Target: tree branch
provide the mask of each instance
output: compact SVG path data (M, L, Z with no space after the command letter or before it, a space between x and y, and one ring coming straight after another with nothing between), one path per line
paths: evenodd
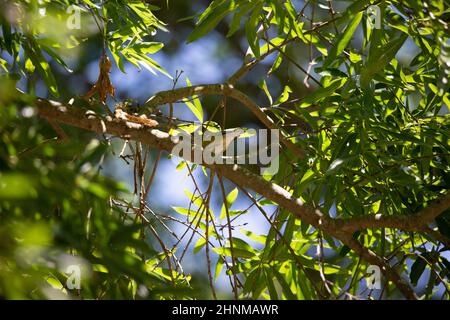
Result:
M297 217L339 240L348 246L368 262L378 265L388 280L393 282L406 298L413 299L417 298L414 292L401 278L394 269L389 266L384 260L352 238L351 233L340 229L341 224L325 215L321 212L306 205L299 199L294 197L285 189L258 176L239 166L227 165L206 165L211 169L225 177L241 187L249 188L280 205L292 213ZM175 145L168 133L150 127L129 122L123 119L114 118L107 116L103 118L99 115L52 101L41 99L37 99L36 103L39 115L49 120L81 128L102 134L111 134L125 139L137 141L170 153Z
M387 279L391 280L407 299L412 300L417 300L418 298L416 294L400 275L382 258L377 255L372 251L366 248L358 242L358 241L348 234L344 234L341 239L347 246L360 255L360 257L369 263L380 267L381 271Z
M433 222L435 218L450 207L450 193L447 193L432 202L418 213L412 215L396 216L391 216L373 215L342 219L338 219L341 229L346 232L353 232L368 228L395 228L407 231L423 231L424 227Z

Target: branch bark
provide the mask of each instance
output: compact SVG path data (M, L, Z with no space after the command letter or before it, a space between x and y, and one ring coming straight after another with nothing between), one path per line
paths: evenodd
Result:
M374 215L350 218L342 219L339 222L341 230L348 232L353 232L369 228L395 228L407 231L423 231L426 226L434 221L434 219L450 207L450 193L447 193L433 201L423 209L417 213L412 215L398 216L390 216Z

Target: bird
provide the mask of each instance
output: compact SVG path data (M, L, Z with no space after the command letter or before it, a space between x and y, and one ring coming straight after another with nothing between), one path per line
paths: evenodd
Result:
M222 135L218 137L212 142L207 146L208 149L213 151L215 156L223 155L233 141L244 133L245 133L245 130L241 128L235 128L235 129L227 131Z

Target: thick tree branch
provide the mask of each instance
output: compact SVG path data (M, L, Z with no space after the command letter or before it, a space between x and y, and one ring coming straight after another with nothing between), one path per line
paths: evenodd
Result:
M369 228L395 228L407 231L423 231L424 227L433 222L435 218L450 207L450 193L447 193L432 202L423 209L417 213L412 215L398 216L391 216L373 215L343 219L339 219L339 223L341 226L341 230L348 232L353 232Z
M207 166L241 187L248 188L277 203L304 221L343 242L368 262L378 265L388 280L392 281L408 300L417 298L414 292L388 264L374 253L363 246L352 237L351 233L341 230L341 224L325 215L318 210L306 206L301 200L292 196L288 191L273 183L269 182L241 167L229 165L212 165ZM123 138L137 141L170 153L175 145L170 138L168 133L146 126L128 122L122 119L101 116L55 102L41 99L36 99L39 115L49 120L81 128L102 134L110 134Z

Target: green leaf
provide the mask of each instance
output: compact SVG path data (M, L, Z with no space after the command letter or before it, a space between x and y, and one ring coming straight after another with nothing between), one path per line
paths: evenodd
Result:
M198 24L189 36L188 35L187 42L189 43L194 41L204 36L214 29L221 20L229 13L234 9L235 5L233 1L230 2L226 1L219 1L215 0L217 1L213 1L203 15L204 17L200 17ZM216 4L222 2L222 4L218 5Z
M445 258L441 256L440 255L440 259L442 263L444 268L447 270L447 274L450 274L450 262Z
M273 105L273 100L271 96L268 88L265 79L263 79L259 82L258 86L263 90L267 97L269 101L270 105Z
M441 215L435 219L439 232L445 236L449 238L450 238L450 223Z
M239 30L242 18L245 14L253 8L253 3L248 3L250 4L239 6L239 9L234 13L230 26L229 30L226 36L230 37Z
M215 266L215 275L214 280L216 281L218 278L220 274L223 269L224 263L223 258L220 256L219 256Z
M204 117L203 110L200 100L196 94L189 99L186 98L182 100L186 105L193 113L200 123L204 123L203 122ZM192 84L188 78L186 78L186 82L188 86L192 86Z
M345 21L349 19L357 13L363 11L369 5L371 1L369 0L360 0L356 1L352 1L354 2L349 6L347 8L344 15L339 19L337 20L341 21Z
M95 4L89 0L83 0L83 2L84 2L90 6L98 9L101 7Z
M273 300L279 300L278 294L273 281L273 274L269 266L265 266L265 268L264 269L266 282L270 297Z
M234 247L232 251L230 247L221 247L219 248L212 248L212 250L218 254L223 256L227 256L231 257L233 251L233 256L236 258L250 259L254 257L255 257L255 253L247 250L235 248Z
M333 161L330 165L326 172L325 171L325 176L327 176L334 175L338 169L345 165L348 165L348 163L358 158L355 156L351 157L345 158L338 158Z
M279 68L283 60L283 58L282 53L278 52L275 60L268 72L268 75L270 75ZM285 51L285 47L284 47L280 50L283 52Z
M185 195L189 198L189 200L193 203L199 208L203 206L203 198L201 196L197 195L195 195L192 193L187 189L184 190Z
M110 42L109 44L109 48L112 55L119 69L122 73L126 73L125 70L124 63L124 59L123 55L119 52L118 44L114 42Z
M363 16L363 12L358 12L353 18L347 26L344 32L340 34L335 43L331 49L327 58L324 63L323 67L325 68L332 64L335 60L336 61L338 56L343 52L350 41L360 22Z
M256 254L254 249L246 242L243 240L242 239L233 237L233 249L237 249L245 251L254 253Z
M47 283L51 285L54 289L60 290L64 290L64 286L62 284L57 278L53 277L48 277L47 279Z
M65 70L70 73L73 73L73 70L69 68L67 64L65 62L54 50L49 47L45 45L40 44L40 47L50 56L59 64L64 67Z
M304 38L303 33L300 27L299 28L299 23L297 23L297 17L296 19L297 13L293 5L290 0L284 3L284 5L289 15L290 21L290 22L296 33L298 37L302 38L303 36Z
M168 77L171 78L171 76L155 61L149 57L144 54L139 54L131 52L127 52L125 56L129 61L136 65L138 63L154 74L156 74L153 69L155 69L162 73Z
M282 291L285 297L289 300L295 300L297 299L295 295L293 294L289 284L286 280L284 276L276 270L273 270L273 272L279 284L281 285Z
M35 198L37 195L34 185L35 185L35 181L29 176L17 173L10 173L6 174L0 172L0 201L11 199L20 199Z
M144 54L153 54L157 52L163 48L164 46L164 44L159 42L140 42L142 43L138 43L132 46L132 49L136 51L137 52Z
M28 73L32 74L35 70L35 67L31 60L28 57L25 62L25 69Z
M400 37L396 39L390 41L386 44L378 48L371 50L370 56L365 65L361 73L360 80L361 87L365 89L368 87L369 83L377 73L384 69L386 65L390 63L395 57L395 56L402 46L408 37L408 35L402 33Z
M53 96L57 97L59 96L56 81L50 67L48 63L41 52L39 47L33 39L27 37L27 41L24 42L23 45L27 55L31 60L33 64L36 68L47 86L50 92Z
M8 65L7 61L1 58L0 59L0 65L3 70L7 73L8 73Z
M8 53L12 55L13 53L13 42L11 30L11 25L5 18L2 13L2 15L0 15L0 20L2 28L2 34L4 41L6 49L8 52Z
M248 237L254 241L259 243L264 244L266 243L266 236L264 235L259 235L255 234L250 231L246 230L242 228L240 228L240 231Z
M194 254L199 252L206 244L206 241L204 237L200 237L197 241L194 246L194 251L193 249Z
M330 84L326 87L322 87L318 89L312 93L302 100L302 105L305 104L313 104L317 103L321 100L332 95L340 88L346 83L347 79L345 78L339 78L330 82Z
M226 204L229 211L231 207L237 198L238 194L238 190L239 189L235 188L227 195L226 200ZM226 211L225 204L223 204L221 210L220 219L222 219L226 217Z
M411 265L410 277L411 283L416 286L419 279L425 270L427 264L425 260L422 257L418 256L412 266Z
M285 102L289 99L290 93L292 93L292 89L288 86L286 85L283 90L283 91L274 104L277 105L281 104Z
M245 26L246 35L249 46L251 49L254 56L259 57L260 55L259 36L258 38L257 32L258 24L260 20L260 16L263 5L264 4L260 3L254 8L252 13L246 23Z
M346 256L351 250L347 245L343 245L339 253L342 256ZM361 233L361 231L357 231L352 235L353 239L357 240L358 238Z
M197 210L193 210L181 207L173 207L171 208L177 212L177 213L191 217L197 217L197 218L201 217L201 212L200 212Z

